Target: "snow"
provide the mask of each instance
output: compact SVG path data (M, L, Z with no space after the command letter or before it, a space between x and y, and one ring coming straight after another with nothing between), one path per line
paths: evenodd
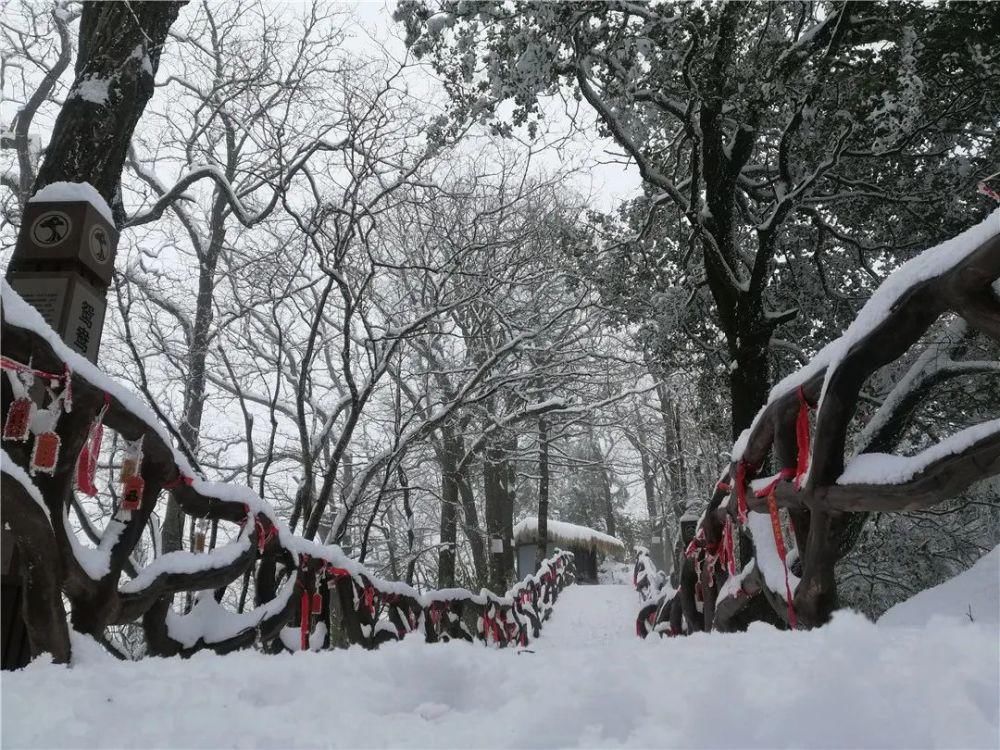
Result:
M960 431L919 453L912 456L901 456L879 453L867 453L858 455L850 461L837 481L839 485L852 484L898 484L907 482L932 463L948 456L960 453L971 445L992 435L1000 434L1000 418L972 426Z
M756 563L769 589L779 595L782 600L787 600L785 584L785 567L778 554L771 520L768 514L756 512L749 512L747 524L753 538ZM789 586L793 596L795 592L800 579L789 570L788 575ZM786 550L791 546L791 540L785 539ZM741 576L749 571L743 570Z
M170 637L188 648L194 647L200 639L208 643L217 643L228 639L250 628L254 628L265 619L282 611L295 591L296 580L290 577L279 591L276 597L257 608L243 613L232 612L224 608L215 601L211 591L198 593L196 603L189 613L183 615L172 611L168 612L166 622Z
M1000 622L1000 546L985 555L968 570L943 584L921 592L889 609L879 620L879 626L920 627L945 620L966 625L976 623L992 626L995 633Z
M742 588L743 583L746 579L753 571L757 563L755 559L751 559L743 568L740 572L735 575L730 575L719 589L716 600L720 601L730 596L736 595ZM784 596L784 590L782 586L781 592Z
M640 640L634 634L635 593L628 586L573 586L564 591L541 637L526 650L496 650L459 642L429 645L411 637L371 652L357 647L332 652L267 655L247 651L222 657L203 652L191 658L118 662L82 636L74 636L74 665L68 669L39 660L20 671L3 675L3 747L350 748L546 748L550 747L819 748L996 748L998 733L998 641L995 627L943 620L904 628L882 627L846 611L837 613L828 628L788 633L760 624L741 634L699 634L685 638Z
M619 539L591 528L562 521L547 520L547 533L552 541L568 545L574 542L586 547L601 546L617 550L624 553L626 547ZM513 529L513 536L516 541L536 541L538 532L538 519L534 517L527 517L516 524Z
M54 182L40 189L29 199L28 203L43 202L89 202L110 225L115 225L111 210L107 203L97 190L90 183ZM9 294L6 282L3 289L4 299Z
M108 79L89 77L79 82L69 94L69 98L77 97L91 103L103 106L107 104L109 88L111 81Z
M101 546L97 548L87 545L80 541L69 520L68 511L63 515L63 525L73 551L73 555L84 571L91 579L97 581L109 574L111 569L110 560L111 551L124 527L121 523L112 519L108 524L107 528L101 538Z
M251 546L250 533L254 527L250 524L245 525L236 541L216 548L205 554L181 550L167 553L157 558L144 568L138 572L137 576L119 587L122 593L134 593L139 592L151 585L159 575L188 573L217 568L223 568L239 559Z
M900 299L915 285L943 274L976 250L985 242L1000 232L1000 209L995 209L985 220L962 233L927 250L903 264L885 279L845 331L829 348L826 377L820 399L821 403L833 372L852 347L884 321Z
M768 401L755 417L748 431L739 437L733 447L732 460L736 461L743 457L749 435L756 430L759 421L769 405L806 382L825 369L826 373L820 400L820 407L829 381L840 362L853 346L883 322L896 304L910 288L919 283L943 274L977 249L982 244L1000 232L1000 207L981 222L958 235L927 250L903 264L884 280L842 335L825 346L803 367L785 377L770 390Z

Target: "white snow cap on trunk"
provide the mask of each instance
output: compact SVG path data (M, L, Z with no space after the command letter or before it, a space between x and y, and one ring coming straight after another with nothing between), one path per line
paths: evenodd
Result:
M104 219L114 226L115 224L111 210L106 201L90 183L60 182L55 182L41 188L29 199L28 203L53 202L88 202L99 212Z

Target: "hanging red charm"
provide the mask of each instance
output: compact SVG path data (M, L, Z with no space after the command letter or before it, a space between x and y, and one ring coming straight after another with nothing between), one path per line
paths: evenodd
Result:
M317 592L312 595L312 604L311 611L313 615L320 615L322 612L322 597L320 593Z
M103 419L109 404L109 395L104 393L105 404L92 423L86 440L77 461L76 474L76 486L79 491L91 497L97 496L98 490L95 482L97 465L100 453L103 436Z
M57 464L61 443L59 435L53 431L48 431L37 435L30 460L30 473L40 472L53 475Z
M22 396L14 400L11 404L6 417L3 428L3 440L11 440L21 442L26 441L30 434L30 424L35 411L35 404L29 396Z
M142 477L137 475L132 475L125 483L122 501L122 509L129 511L134 511L140 508L142 496L144 491L144 481Z

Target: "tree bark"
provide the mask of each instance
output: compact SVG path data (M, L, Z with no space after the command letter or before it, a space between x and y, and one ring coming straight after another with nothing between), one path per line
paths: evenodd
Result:
M49 144L34 184L34 191L57 181L89 182L110 205L115 203L128 147L135 127L148 101L154 93L154 78L168 30L178 15L182 2L147 2L113 3L84 2L80 24L79 43L74 83L57 117ZM90 81L108 81L108 92L104 102L94 102L77 94L81 84ZM16 249L11 264L12 269L23 257Z
M442 452L442 473L441 477L442 487L440 521L440 544L438 558L438 588L446 588L455 587L455 555L457 540L457 508L459 500L458 486L455 477L455 457L446 450Z
M548 535L547 534L549 495L549 460L548 427L544 417L540 417L538 421L539 463L539 478L538 491L537 534L535 572L539 569L546 556Z
M484 489L487 529L491 544L490 553L491 568L490 573L490 586L496 592L505 592L511 579L513 568L513 552L510 542L513 524L513 503L509 485L510 473L509 460L504 441L491 441L485 449L484 464ZM498 549L494 549L494 543Z

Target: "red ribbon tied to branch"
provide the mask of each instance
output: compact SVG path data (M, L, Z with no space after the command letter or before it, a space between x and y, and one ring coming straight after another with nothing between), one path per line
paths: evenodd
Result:
M767 496L768 507L776 549L783 566L786 592L787 616L791 629L797 629L797 619L793 603L793 597L790 586L789 573L786 559L787 553L783 537L775 494L772 490Z
M800 489L802 481L808 471L810 456L810 435L809 412L812 407L807 400L802 386L799 386L798 391L799 407L796 420L797 463L795 471L795 486L796 490Z

